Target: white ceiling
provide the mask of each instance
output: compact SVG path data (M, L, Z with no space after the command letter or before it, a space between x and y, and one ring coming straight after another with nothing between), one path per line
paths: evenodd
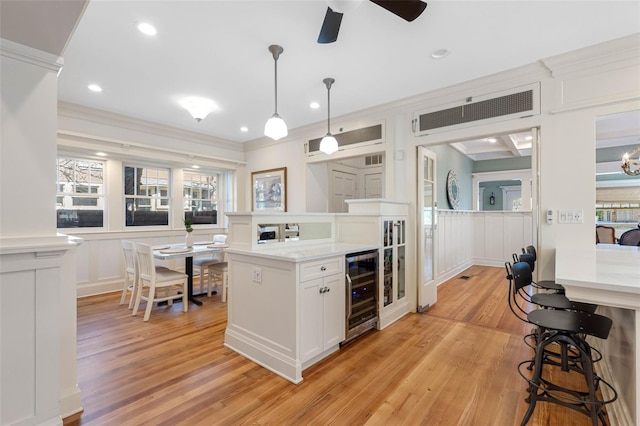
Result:
M92 0L88 5L63 54L65 64L59 76L59 99L65 101L205 134L231 141L244 142L262 137L264 123L274 110L273 59L267 48L271 44L281 44L285 49L278 62L278 111L291 129L326 120L326 89L321 79L332 76L336 81L331 90L331 114L335 117L537 61L543 58L628 35L640 32L640 1L429 1L426 11L415 22L408 23L369 1L364 1L355 11L345 14L337 42L324 45L315 43L328 5L323 0L257 1L138 1ZM497 144L478 142L461 147L480 158L487 149L523 154L527 144L516 137L502 136ZM198 124L178 103L184 96L202 96L214 100L219 108ZM137 32L136 24L145 20L156 26L158 33L154 38ZM445 59L433 60L429 54L444 47L452 52ZM90 92L86 86L92 83L100 84L104 90L101 94ZM35 25L22 25L23 32L41 32ZM308 108L313 100L322 106L315 110ZM248 126L249 132L241 133L240 126ZM6 15L3 1L3 24ZM70 1L56 3L83 3Z

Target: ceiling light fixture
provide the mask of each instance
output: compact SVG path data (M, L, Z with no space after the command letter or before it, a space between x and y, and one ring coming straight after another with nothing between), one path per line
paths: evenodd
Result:
M137 27L139 31L146 35L148 35L152 36L157 34L157 32L156 28L152 25L148 23L144 22L140 23L139 23Z
M331 134L330 127L330 89L332 85L335 81L333 78L324 78L323 81L327 88L327 108L328 112L327 121L327 133L320 143L320 151L328 155L330 155L338 150L338 143L334 136Z
M632 176L636 176L640 175L640 144L635 150L630 153L625 153L622 158L622 165L621 167L625 174ZM637 159L633 159L632 156L636 154L639 154Z
M192 115L194 119L198 122L202 121L216 106L212 100L204 98L198 97L190 97L183 100L180 104Z
M243 125L240 129L241 132L248 132L248 127L244 126Z
M319 109L320 105L318 102L311 102L309 106L312 109Z
M288 132L286 124L282 118L277 114L277 63L279 55L283 53L283 48L278 45L270 45L268 49L271 52L274 59L274 66L275 72L274 77L275 85L275 111L274 113L265 124L264 135L273 139L278 140L288 135Z
M434 59L441 59L449 55L450 53L450 51L446 49L439 49L431 53L431 57Z
M103 91L103 90L99 85L95 84L90 84L89 86L88 84L88 89L94 92L98 93Z

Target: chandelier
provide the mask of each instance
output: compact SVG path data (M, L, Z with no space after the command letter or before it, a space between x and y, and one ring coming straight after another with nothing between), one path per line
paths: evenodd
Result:
M640 175L640 144L635 150L630 153L625 153L622 158L622 163L621 167L625 174L632 176L636 176ZM632 156L638 153L638 157L634 159Z

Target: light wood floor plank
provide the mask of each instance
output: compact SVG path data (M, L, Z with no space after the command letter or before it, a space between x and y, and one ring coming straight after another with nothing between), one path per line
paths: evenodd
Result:
M439 286L437 303L425 314L409 314L382 331L371 332L303 372L304 381L296 386L222 346L226 324L226 307L217 296L203 299L203 306L189 305L189 313L182 313L179 302L172 307L154 307L149 322L143 323L141 314L133 318L126 306L119 306L119 293L78 299L78 378L85 412L64 420L66 426L89 425L370 425L518 425L526 410L526 383L517 373L517 364L533 353L521 340L531 327L517 320L507 306L507 284L504 268L474 266L464 272L470 279L455 278ZM590 421L586 416L558 406L540 403L529 425L589 425ZM576 377L561 377L569 382L580 382Z

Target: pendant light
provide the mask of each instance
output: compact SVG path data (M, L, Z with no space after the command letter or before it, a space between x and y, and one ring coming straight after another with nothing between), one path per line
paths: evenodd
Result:
M327 108L328 112L327 123L327 133L320 143L320 151L328 155L330 155L338 150L338 143L334 136L331 134L330 127L330 89L332 85L335 81L333 78L325 78L323 81L327 88Z
M288 132L286 124L282 118L277 114L277 61L281 53L283 53L283 48L278 45L270 45L268 49L272 54L274 59L275 69L275 112L266 123L264 131L265 136L269 137L275 140L278 140L288 135Z

